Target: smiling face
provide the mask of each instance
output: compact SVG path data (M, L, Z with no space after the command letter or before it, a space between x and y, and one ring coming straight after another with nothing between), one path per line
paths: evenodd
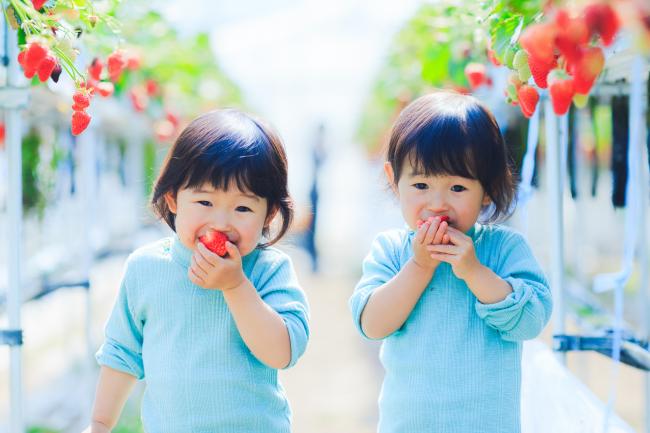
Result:
M241 255L245 256L254 250L261 238L263 229L271 219L273 215L267 216L267 200L248 192L239 190L236 186L230 186L227 190L214 188L207 183L200 187L180 189L175 197L170 193L165 194L165 200L170 210L175 216L175 226L176 232L182 244L191 250L195 249L199 237L213 229L222 232L227 236L229 241L236 245Z
M404 162L398 182L394 182L394 172L389 162L385 164L386 175L399 199L403 216L409 227L413 230L417 229L417 221L426 219L433 216L449 216L449 225L463 232L467 232L477 220L482 207L489 204L490 200L478 180L458 176L446 175L430 176L418 173L414 169L407 158Z

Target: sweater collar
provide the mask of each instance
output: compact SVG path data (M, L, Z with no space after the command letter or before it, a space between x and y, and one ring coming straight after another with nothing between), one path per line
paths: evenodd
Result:
M182 244L177 234L175 232L172 237L171 252L172 259L182 266L184 268L188 268L190 264L192 253L192 251Z

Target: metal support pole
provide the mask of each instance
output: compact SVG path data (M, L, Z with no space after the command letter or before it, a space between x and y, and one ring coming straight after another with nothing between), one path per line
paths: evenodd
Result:
M640 56L636 56L632 65L632 77L630 91L630 135L630 146L635 146L638 150L638 158L630 158L629 164L635 164L639 174L638 196L639 204L638 208L637 249L637 255L640 271L640 282L638 296L640 311L641 327L644 339L648 339L650 335L650 266L648 254L648 213L650 190L650 179L646 141L648 133L645 120L648 108L647 103L648 99L647 90L647 75L642 71L646 71L646 61ZM650 433L650 374L645 374L645 432ZM633 200L637 197L629 197L628 200Z
M563 174L561 164L562 159L558 134L558 119L553 111L551 100L547 98L544 105L546 140L546 156L547 190L549 217L549 222L548 226L551 230L550 236L551 240L551 287L554 304L553 334L556 335L565 333L565 312L563 295L564 287L564 272L563 265L564 261L563 204L563 189L562 178ZM561 365L566 365L566 354L558 351L556 355Z
M10 329L21 330L21 318L20 313L22 301L21 283L22 279L21 269L22 247L22 177L21 124L20 107L17 105L7 109L6 118L6 142L8 154L8 192L7 211L8 215L7 234L7 245L8 287L7 300L8 324ZM10 433L24 433L23 412L22 377L22 345L10 346ZM7 52L9 60L7 68L7 88L12 90L18 87L20 79L20 73L17 63L17 33L7 28L8 34Z

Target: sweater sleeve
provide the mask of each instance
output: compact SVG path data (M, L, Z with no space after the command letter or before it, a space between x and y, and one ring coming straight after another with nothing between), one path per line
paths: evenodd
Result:
M352 314L354 323L356 327L363 337L370 339L363 331L361 323L361 316L366 305L374 290L391 280L399 271L399 260L390 233L380 233L372 243L370 251L363 261L362 268L362 275L360 280L356 286L348 304Z
M300 356L305 352L309 337L309 306L304 292L301 288L289 257L282 253L278 253L279 259L274 259L264 271L256 285L257 290L264 302L281 316L285 324L290 338L291 354L290 362L284 369L295 365Z
M513 232L508 235L502 244L503 254L496 273L512 287L513 291L502 301L492 304L483 304L477 300L475 307L478 314L489 326L499 331L502 338L509 341L520 341L534 338L541 332L549 320L552 310L552 301L549 285L530 248L522 235Z
M139 379L144 379L144 371L142 357L142 342L143 322L134 315L130 305L129 293L127 280L128 272L128 261L127 264L127 271L121 283L118 296L109 319L105 327L105 341L96 354L96 358L99 364L134 376Z

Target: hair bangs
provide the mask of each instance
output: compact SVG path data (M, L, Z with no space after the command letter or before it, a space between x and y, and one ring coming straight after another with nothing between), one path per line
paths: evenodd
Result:
M478 177L478 164L471 140L475 139L468 129L467 124L456 117L450 116L442 116L433 119L421 128L416 128L410 136L406 137L403 149L415 174L428 176L447 175L458 176L475 179Z

